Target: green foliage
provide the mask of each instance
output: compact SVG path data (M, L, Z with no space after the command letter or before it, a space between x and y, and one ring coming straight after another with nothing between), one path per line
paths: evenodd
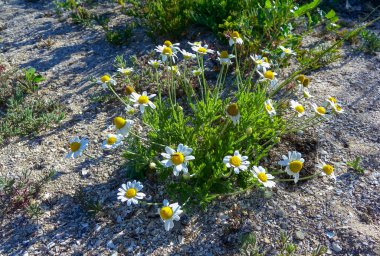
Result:
M362 168L361 163L361 157L359 156L357 156L354 160L347 162L347 166L348 166L360 174L364 174L365 170L366 169Z
M280 238L278 242L279 243L281 247L279 255L281 256L285 256L298 255L294 253L296 253L297 247L293 242L292 244L291 234L285 232L281 230L280 233Z
M366 29L364 29L360 34L361 41L358 47L358 50L369 54L375 54L375 53L380 51L380 37L374 32L372 32Z
M130 37L131 37L132 31L132 27L127 25L124 29L116 29L112 30L108 28L105 29L106 40L110 43L114 45L121 45L126 44Z
M258 256L265 255L260 253L258 248L257 247L257 238L255 234L256 233L247 233L249 234L244 234L241 238L241 244L240 251L242 255L249 256Z

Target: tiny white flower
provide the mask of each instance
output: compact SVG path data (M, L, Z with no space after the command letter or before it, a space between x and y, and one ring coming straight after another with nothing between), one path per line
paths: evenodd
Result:
M240 36L239 32L235 31L234 31L230 34L229 45L231 46L235 44L235 43L237 44L241 44L239 45L243 44L243 41L241 37Z
M182 54L184 59L187 60L196 58L196 55L192 53L188 52L185 50L180 50L180 51Z
M170 231L174 226L174 224L173 220L178 221L180 220L180 214L182 214L181 206L177 203L169 204L169 201L165 199L164 201L163 199L163 207L158 210L159 216L160 214L161 219L164 223L164 226L166 231Z
M296 112L298 113L298 117L300 117L304 115L305 115L305 110L303 106L301 104L294 100L291 100L290 103L291 108Z
M175 64L175 66L169 66L167 67L169 71L170 70L173 74L175 74L179 76L180 76L180 73L178 68Z
M154 68L156 69L160 66L162 66L162 61L160 60L149 60L148 63L150 65Z
M311 105L313 108L316 114L320 116L324 116L326 113L326 109L322 106L318 106L314 103L311 104Z
M127 76L135 70L132 68L118 68L117 71L126 76Z
M266 100L264 104L265 108L265 109L270 116L272 116L276 115L276 111L273 106L272 101L273 100L270 99Z
M327 164L321 160L319 160L319 163L315 166L318 168L323 172L320 173L324 176L328 176L334 179L335 182L336 180L336 175L335 177L334 167L331 165Z
M236 55L230 54L229 55L227 51L223 51L221 52L217 51L218 56L217 60L218 59L221 65L231 65L232 63L231 59L236 57L234 56Z
M338 103L337 99L333 97L329 96L327 98L327 102L332 108L332 109L334 112L339 114L344 112L344 111Z
M277 73L270 70L265 70L264 74L257 70L261 78L259 81L262 82L269 82L270 88L273 89L278 85L278 80L276 78Z
M266 60L268 59L259 55L254 55L256 54L250 56L250 57L254 62L257 68L257 70L259 70L265 73L271 66L269 62Z
M238 124L240 120L241 115L240 112L239 108L237 104L238 103L232 103L227 106L226 111L227 116L230 117L234 125Z
M194 46L200 46L203 44L199 41L195 42L191 43L193 42L188 42L189 45Z
M166 62L169 58L170 59L175 63L175 59L178 58L176 54L177 53L173 51L173 49L164 45L159 45L161 46L157 46L155 49L156 52L160 53L161 58L162 62Z
M153 109L157 108L156 107L152 101L149 100L157 95L156 94L152 94L149 96L148 96L146 91L144 91L141 95L135 92L133 92L130 96L132 102L134 102L134 107L139 107L142 114L143 112L144 114L144 108L148 106L149 106Z
M134 121L132 120L127 119L127 120L119 116L118 116L113 119L113 126L110 128L115 128L118 134L120 134L124 136L127 136L132 127L132 126L134 123Z
M266 173L266 171L263 167L259 166L253 166L253 169L250 170L251 172L258 181L266 187L270 188L275 187L276 183L273 181L272 181L275 177L272 175L268 173Z
M199 68L194 70L193 69L192 73L194 76L198 76L202 75L203 71L202 68Z
M282 58L286 55L296 55L296 53L290 48L286 48L282 46L279 46L279 47L282 51L281 58Z
M214 53L214 50L210 49L208 49L208 45L204 45L203 47L200 43L200 45L195 45L191 47L192 50L197 53L201 55L206 55L208 53Z
M118 189L117 198L119 201L120 199L122 203L126 201L128 206L132 204L138 204L138 200L142 200L146 195L144 193L140 192L139 192L143 187L143 186L140 182L136 182L135 180L132 182L127 182L127 184L122 184L122 187Z
M108 134L106 140L103 142L102 147L103 149L107 150L116 148L121 145L123 144L122 138L123 140L123 135L119 134L115 135L116 134Z
M164 44L166 47L170 47L173 51L174 53L178 53L176 52L181 51L179 47L180 43L174 43L174 45L171 41L167 40L164 43Z
M86 138L79 139L79 137L75 137L75 138L69 140L69 145L70 151L66 156L66 158L76 158L82 155L83 152L86 148L88 144L88 139Z
M167 146L165 148L166 153L161 153L161 154L165 159L160 162L166 167L170 167L173 166L173 174L177 177L182 170L184 174L188 173L188 169L187 165L188 161L196 159L195 158L195 157L191 155L192 149L182 144L178 144L177 151Z
M246 156L242 156L240 155L238 150L235 150L233 156L225 156L223 160L223 161L226 165L227 168L233 168L235 173L238 174L239 174L240 170L243 171L248 169L250 163L249 161L245 161L249 158Z
M303 167L304 159L300 157L302 156L301 153L300 153L296 151L291 151L293 152L288 152L288 156L283 155L282 158L284 159L278 162L278 164L282 166L285 166L286 168L285 170L289 175L294 177L294 182L297 183L299 179L299 173Z
M97 84L100 84L101 85L103 89L108 89L108 85L107 84L109 83L115 86L116 85L116 81L111 77L109 75L105 75L101 77L97 80Z

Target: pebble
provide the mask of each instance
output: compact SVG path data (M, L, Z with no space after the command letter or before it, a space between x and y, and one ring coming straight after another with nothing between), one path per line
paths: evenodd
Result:
M303 231L299 230L295 232L295 235L296 239L300 240L304 240L305 238L305 233Z
M339 252L343 250L341 246L337 243L334 242L332 245L332 249L336 252Z

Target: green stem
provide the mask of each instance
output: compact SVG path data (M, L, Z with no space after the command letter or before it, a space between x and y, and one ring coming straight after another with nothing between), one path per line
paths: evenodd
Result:
M128 107L130 107L115 91L112 86L108 83L107 82L107 86L111 91L117 98L121 103Z
M316 177L320 175L320 173L318 173L304 177L298 179L302 181L304 180L308 180ZM286 182L288 182L293 181L294 183L294 179L277 179L277 181Z

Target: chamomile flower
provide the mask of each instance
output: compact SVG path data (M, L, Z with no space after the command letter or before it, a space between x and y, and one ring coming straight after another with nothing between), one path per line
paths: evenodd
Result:
M265 108L265 109L270 116L272 116L276 115L276 111L273 106L272 104L272 100L271 99L267 99L269 100L266 100L264 104Z
M160 214L161 219L164 223L165 230L168 231L174 227L174 223L173 220L178 221L180 220L180 214L182 214L181 206L177 203L169 204L169 201L165 199L164 201L163 199L163 207L158 210L159 216Z
M180 51L179 45L181 44L179 43L174 43L174 45L171 41L167 40L164 43L164 44L166 47L170 47L173 51L173 52L178 53L176 52Z
M149 96L148 96L146 91L144 91L141 95L135 92L132 93L130 97L131 97L131 101L134 102L134 107L139 107L142 114L144 111L145 107L149 106L153 109L157 108L156 107L152 101L149 100L157 95L156 94L152 94Z
M226 113L231 119L234 125L238 124L240 120L241 115L237 103L233 103L229 105L228 105L226 109Z
M119 116L118 116L113 119L114 128L116 129L117 133L123 135L123 136L127 136L132 127L132 126L134 123L134 121L129 119L125 120L125 119Z
M132 107L128 105L129 106L126 106L125 110L127 114L132 115L136 112L135 108Z
M174 66L168 66L168 70L172 72L174 74L178 75L179 77L180 73L178 68L175 64Z
M178 58L176 54L177 53L173 51L173 49L164 45L157 46L155 49L156 52L160 53L161 58L162 62L166 62L169 58L170 59L175 63L175 59Z
M75 138L69 140L69 145L70 151L66 156L66 158L76 158L82 155L83 152L86 148L88 144L88 139L86 138L79 139L79 137L75 137Z
M192 50L198 54L202 55L206 55L208 53L214 53L214 50L210 49L208 49L208 45L203 45L203 47L200 43L200 45L195 45L191 47Z
M281 58L282 58L286 55L296 55L296 53L290 48L286 48L282 46L279 46L279 47L282 51Z
M135 180L132 182L127 182L127 184L122 184L122 187L118 189L117 198L119 201L120 199L122 203L126 201L128 206L132 204L138 204L138 200L142 200L146 195L144 193L140 192L139 192L143 187L143 186L140 182L136 182Z
M243 41L241 37L240 36L239 32L235 31L234 31L228 36L230 36L229 43L230 47L231 46L235 44L241 44L239 45L243 44Z
M257 70L259 70L265 73L270 67L271 66L267 59L266 59L259 55L254 55L256 54L250 56L250 57L254 62L256 66Z
M319 163L315 166L320 169L321 169L322 172L320 173L324 176L328 176L332 178L336 181L336 177L334 171L334 167L331 165L327 164L321 160L319 160Z
M173 166L173 174L177 177L182 170L184 174L188 174L188 169L187 165L188 161L194 160L195 158L194 156L190 155L192 151L192 149L182 144L178 144L177 150L175 150L167 146L165 148L166 153L161 153L161 154L165 159L160 162L166 167L170 167Z
M296 101L295 100L291 100L290 103L291 108L297 113L298 113L298 117L300 117L304 115L305 115L305 110L303 106L304 105L302 105Z
M149 60L148 63L150 65L154 68L156 69L160 66L162 66L162 61L160 60Z
M250 170L251 172L258 181L266 187L270 188L275 187L276 183L273 181L272 181L275 177L272 175L268 173L266 173L266 171L263 167L259 166L253 166L253 169Z
M108 75L104 75L97 80L97 84L100 84L103 88L104 89L108 89L108 85L107 84L109 83L115 86L116 85L116 81L110 76Z
M116 134L108 134L106 140L103 142L102 147L103 149L107 150L116 148L121 145L123 144L122 138L123 140L123 135L119 134L115 135Z
M299 173L303 167L304 159L300 157L302 156L301 153L300 153L296 151L291 151L293 152L288 152L288 156L283 155L282 158L284 159L278 162L278 164L282 166L285 166L286 168L285 170L289 175L294 177L294 182L297 183L299 179Z
M326 109L322 106L318 106L314 103L311 104L311 105L313 108L316 114L320 116L324 116L326 113Z
M197 68L199 69L192 70L192 74L195 76L199 76L202 75L203 71L202 68Z
M327 98L327 102L329 103L332 108L334 112L339 114L344 112L344 111L338 103L337 99L331 96L328 96Z
M132 68L118 68L117 71L126 76L127 76L135 70Z
M188 52L185 50L180 50L181 54L182 53L184 60L188 60L196 58L196 55L192 53Z
M234 56L236 55L230 54L229 55L227 51L223 51L221 52L217 51L218 57L218 59L221 65L228 65L232 64L232 63L231 59L236 57Z
M223 160L223 163L225 163L227 168L233 168L234 172L237 174L239 174L240 170L243 171L248 169L250 163L249 161L245 161L249 158L246 156L241 156L238 150L235 150L233 156L225 156Z
M271 81L276 79L276 77L277 73L270 70L266 70L266 71L262 73L259 71L257 71L262 79L260 80L263 81L269 80Z
M131 86L128 85L125 87L125 91L126 95L130 96L133 92L135 92L134 88Z
M302 88L302 93L304 98L306 99L314 97L315 96L312 96L307 88Z
M198 41L195 42L191 43L193 42L188 42L189 45L194 46L201 46L202 44L202 42Z

